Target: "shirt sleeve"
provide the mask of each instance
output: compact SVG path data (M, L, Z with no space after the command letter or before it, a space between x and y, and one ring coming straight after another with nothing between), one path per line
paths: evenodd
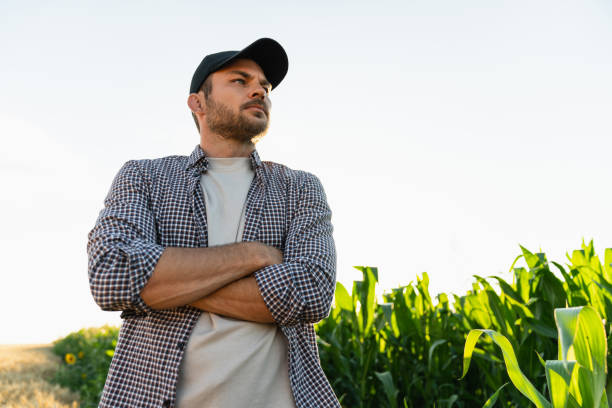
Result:
M140 297L140 292L150 277L164 248L156 243L156 228L150 204L148 188L139 165L136 161L130 161L123 166L115 178L105 201L105 207L101 212L93 229L90 233L87 247L88 253L88 268L90 288L95 301L104 310L120 310L140 314L152 311Z
M303 323L315 323L326 317L329 313L335 288L336 264L336 254L332 233L331 214L322 185L317 177L307 173L306 180L302 186L295 213L289 228L285 244L283 263L269 266L257 271L254 275L265 303L276 322L280 325L288 326Z

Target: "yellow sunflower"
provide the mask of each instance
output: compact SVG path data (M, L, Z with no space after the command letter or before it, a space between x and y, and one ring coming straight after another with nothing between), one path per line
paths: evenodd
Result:
M74 354L71 353L67 353L65 356L65 360L67 364L71 365L75 363L76 362L76 358Z
M81 350L78 354L78 358L81 359L84 357L84 352L82 351Z

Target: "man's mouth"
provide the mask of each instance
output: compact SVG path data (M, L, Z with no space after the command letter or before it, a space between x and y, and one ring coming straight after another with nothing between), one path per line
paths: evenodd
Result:
M267 117L268 113L264 106L259 104L250 104L243 106L243 110L253 108L262 112L263 112Z

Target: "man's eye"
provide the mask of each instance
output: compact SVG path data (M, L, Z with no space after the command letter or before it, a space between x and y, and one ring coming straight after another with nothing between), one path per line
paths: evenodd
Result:
M233 82L239 83L244 85L245 84L246 84L245 80L240 78L236 79L234 79Z

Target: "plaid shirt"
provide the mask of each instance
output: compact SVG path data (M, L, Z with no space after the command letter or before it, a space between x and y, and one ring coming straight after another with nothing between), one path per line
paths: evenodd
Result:
M199 178L209 165L204 153L198 145L190 156L174 156L153 160L129 161L122 167L114 181L95 226L89 235L88 247L90 288L95 301L104 310L122 310L123 322L99 407L174 407L178 372L184 349L201 311L190 306L157 311L147 306L139 295L151 275L165 247L204 247L208 245L204 199ZM256 151L250 155L255 177L247 196L246 220L243 241L257 241L282 249L285 262L258 270L254 275L265 303L288 340L289 376L296 407L336 407L340 406L320 366L315 334L312 324L326 317L329 312L335 286L335 249L332 237L331 213L321 184L315 176L274 163L261 161Z

